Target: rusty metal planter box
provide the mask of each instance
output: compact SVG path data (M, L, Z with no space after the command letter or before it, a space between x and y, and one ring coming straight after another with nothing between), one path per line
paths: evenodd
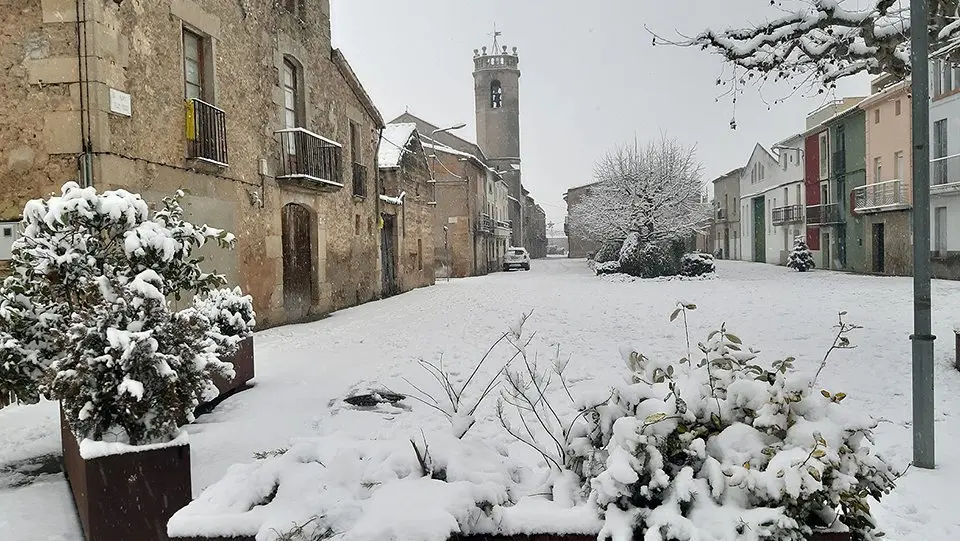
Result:
M551 534L515 535L511 536L499 535L458 535L451 536L450 541L596 541L597 535L579 534L557 535ZM254 536L228 537L209 538L205 537L177 538L171 541L255 541ZM817 533L809 541L851 541L850 533L832 533Z
M67 424L61 408L61 434L65 474L70 486L86 541L167 541L166 524L172 515L191 501L190 449L187 445L100 457L86 460L81 457L78 442Z
M254 354L253 335L242 340L239 344L239 349L234 355L229 358L224 360L232 363L234 367L235 377L229 381L224 378L215 375L212 379L214 383L220 392L219 398L233 393L245 386L255 376L254 365Z

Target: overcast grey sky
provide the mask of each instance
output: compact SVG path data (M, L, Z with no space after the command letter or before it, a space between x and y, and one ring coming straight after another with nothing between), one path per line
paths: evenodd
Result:
M457 134L475 142L472 50L491 43L494 22L503 34L499 42L519 49L521 76L521 144L524 184L547 212L548 220L561 225L566 211L562 196L567 188L591 182L595 160L617 143L649 140L663 133L695 145L705 168L705 182L746 162L757 141L768 146L804 129L805 115L825 102L825 96L794 96L785 103L769 106L763 102L785 96L789 88L758 90L749 88L736 104L737 130L729 129L735 108L728 97L715 101L720 92L715 85L722 68L720 58L698 49L654 45L645 25L666 36L676 36L675 29L691 36L706 27L744 26L778 15L768 0L602 0L589 3L578 0L332 0L334 46L341 48L387 121L408 110L436 125L469 124ZM835 96L863 94L868 91L868 77L842 83Z

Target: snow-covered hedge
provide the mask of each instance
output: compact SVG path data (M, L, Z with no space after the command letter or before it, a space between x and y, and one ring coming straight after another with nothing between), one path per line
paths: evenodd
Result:
M857 416L842 404L846 394L819 389L814 381L794 375L792 359L776 361L769 367L755 363L755 354L741 345L741 340L721 326L700 347L702 360L675 363L651 359L629 349L622 353L630 372L630 381L617 389L610 401L584 417L589 421L572 447L577 457L571 461L591 502L598 506L605 520L601 535L616 541L639 539L681 540L702 539L753 541L770 539L800 541L808 538L814 528L846 527L858 539L874 539L877 534L869 506L870 498L879 499L893 488L896 475L871 449L871 435L876 423L865 416ZM843 348L845 323L841 319L838 342Z
M642 239L639 233L631 233L624 242L620 252L619 262L622 273L642 278L651 278L677 275L680 271L680 261L683 254L682 242L674 239L663 239L656 242L647 242Z
M609 262L599 263L595 264L593 268L597 275L616 274L621 273L621 267L619 261L607 261Z
M235 292L211 293L226 282L222 276L201 271L196 251L210 241L232 248L233 235L207 226L197 226L183 219L182 192L164 200L153 213L141 196L122 190L100 192L71 182L64 185L61 196L31 201L24 207L23 234L13 246L12 274L0 289L0 362L0 388L12 390L20 400L35 401L42 395L62 403L65 415L78 439L143 444L165 442L177 436L180 422L193 419L193 410L214 373L230 379L233 368L219 360L217 334L247 333L254 319L248 303L234 299ZM228 301L212 323L205 312L193 307L173 312L167 300L188 293Z
M715 265L713 256L709 253L687 253L681 258L680 275L689 277L701 276L715 272Z

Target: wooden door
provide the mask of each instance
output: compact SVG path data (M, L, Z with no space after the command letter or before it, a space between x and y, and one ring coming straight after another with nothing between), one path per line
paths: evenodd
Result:
M388 297L399 293L396 276L396 253L395 216L386 214L382 216L383 222L383 226L381 230L381 256L382 278L382 297Z
M753 198L753 261L758 262L766 262L765 251L765 204L764 197Z
M284 307L289 321L295 321L308 315L313 300L313 265L314 257L311 239L311 216L308 208L295 204L289 204L283 207L281 219L282 239Z

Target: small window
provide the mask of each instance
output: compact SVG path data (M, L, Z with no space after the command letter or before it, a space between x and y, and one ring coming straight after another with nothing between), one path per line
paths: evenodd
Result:
M12 237L13 233L13 229L10 227L4 227L3 230L3 237L7 238Z
M874 116L874 120L875 124L879 124L881 116L881 111L879 107L875 109Z
M491 83L491 108L497 109L502 107L502 86L499 80L493 80Z
M355 235L360 235L361 229L361 217L358 213L355 216Z
M900 116L901 114L901 100L899 99L895 101L895 116Z

